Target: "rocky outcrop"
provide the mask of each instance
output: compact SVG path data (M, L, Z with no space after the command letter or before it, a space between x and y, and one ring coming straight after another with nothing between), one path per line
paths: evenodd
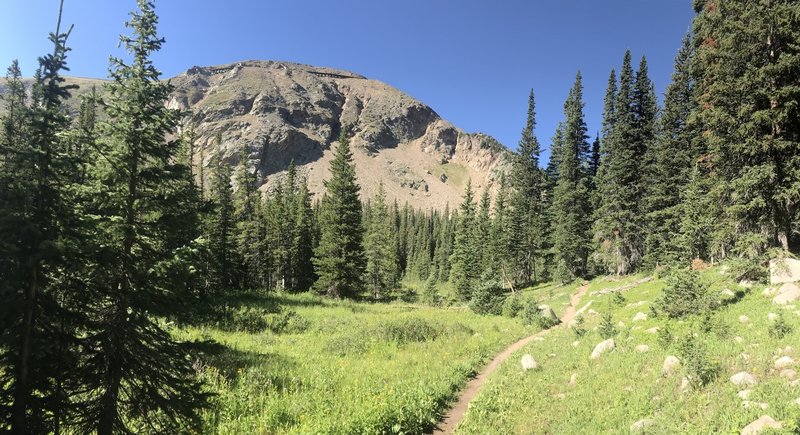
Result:
M381 180L389 197L419 207L443 208L448 202L453 206L458 203L467 180L471 179L476 190L494 185L500 171L508 165L508 151L494 139L486 135L465 133L440 117L433 109L387 84L345 71L302 65L288 62L248 61L234 64L211 67L194 67L170 81L176 87L169 104L173 108L191 111L198 144L204 148L204 160L198 163L210 168L219 161L235 165L242 149L246 149L249 165L257 174L264 189L269 189L293 160L308 179L312 193L320 194L328 174L328 161L340 134L344 131L350 139L363 196L372 196Z

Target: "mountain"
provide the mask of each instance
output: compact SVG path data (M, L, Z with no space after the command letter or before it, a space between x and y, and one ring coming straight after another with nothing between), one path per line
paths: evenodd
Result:
M293 160L308 180L311 191L317 196L323 192L332 152L342 128L348 128L363 199L375 195L382 180L389 199L417 207L442 209L448 203L453 207L459 203L467 180L471 179L476 191L488 186L494 191L499 174L510 164L510 152L490 135L466 133L440 117L433 109L387 84L346 71L279 61L246 61L222 66L194 67L170 80L175 87L169 103L172 108L190 111L197 138L196 144L204 148L202 163L197 152L195 163L204 165L206 177L218 162L237 165L242 147L247 147L248 164L258 175L262 190L270 189ZM70 78L81 86L80 94L102 84L101 80ZM215 144L218 134L221 139L220 147Z

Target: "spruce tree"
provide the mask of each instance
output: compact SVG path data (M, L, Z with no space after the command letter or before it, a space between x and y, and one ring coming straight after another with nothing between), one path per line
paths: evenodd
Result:
M604 125L612 126L602 150L603 154L597 185L599 200L595 213L594 238L597 245L593 259L608 272L626 274L636 268L641 262L644 231L643 219L639 209L642 190L641 172L643 168L645 145L641 141L648 135L640 127L648 123L643 114L641 121L636 114L651 108L645 105L645 97L640 95L631 65L631 56L628 50L624 56L618 91L613 107L613 119L604 119ZM640 70L642 88L652 89L646 76L646 65L643 61L643 66Z
M475 237L475 228L476 214L471 179L467 183L465 190L464 198L459 211L459 218L455 230L453 252L450 260L451 266L451 272L450 276L455 288L456 296L465 301L469 300L480 276L478 248Z
M396 287L398 274L396 268L397 263L394 236L392 224L389 220L389 213L385 201L385 194L382 182L372 204L364 242L366 258L365 280L367 289L375 299L380 299Z
M698 107L694 113L706 150L712 181L709 194L719 205L720 214L713 216L715 240L711 255L721 257L763 252L771 246L787 250L799 244L800 240L794 220L800 207L800 153L797 146L800 129L798 102L800 98L800 76L796 71L800 33L800 5L793 1L741 2L731 0L695 1L698 14L692 25L697 53L692 70L697 82Z
M172 193L185 186L189 168L178 162L179 142L164 140L169 133L173 133L178 121L178 113L165 107L172 86L159 80L160 74L151 61L152 54L159 50L164 41L156 33L157 18L152 1L138 0L139 11L133 13L128 24L133 36L121 36L121 42L131 55L131 63L112 57L110 72L111 80L106 86L104 106L107 119L103 124L102 152L90 172L97 190L92 210L101 219L97 222L96 239L100 247L94 270L94 293L86 296L91 302L92 327L82 339L85 359L82 370L86 378L85 393L78 397L84 417L79 422L79 432L96 432L101 435L139 431L174 432L199 429L198 409L207 406L207 394L202 392L184 345L177 342L149 313L166 311L176 302L169 297L174 292L173 281L159 272L175 259L177 247L171 245L167 235L176 230L173 216L187 205Z
M582 85L581 76L579 72L564 106L566 120L564 127L563 142L560 146L557 182L553 191L552 213L552 234L556 268L560 268L573 277L583 276L587 271L586 265L588 252L589 208L589 196L586 166L587 162L588 138L583 112Z
M689 193L686 204L682 203L682 192L686 192L686 186L690 179L694 179L692 145L695 135L688 125L689 116L694 108L694 84L691 74L692 49L691 38L687 35L676 58L672 81L666 90L663 110L659 119L657 137L649 151L650 164L646 172L647 180L643 202L648 228L645 243L645 265L649 267L665 264L675 264L684 258L685 251L681 246L681 238L675 236L681 233L681 220L688 210L684 205L691 203L688 208L694 208L698 199L695 192ZM705 249L690 248L694 255ZM698 235L696 230L692 230L692 238ZM700 217L695 213L690 213L694 219ZM694 222L700 224L701 219Z
M76 167L65 138L69 121L63 104L75 86L65 84L61 72L66 71L67 41L70 31L61 32L61 10L55 32L48 37L53 44L53 52L39 58L39 68L35 75L30 100L26 99L24 87L17 62L13 62L8 75L9 92L6 101L7 112L2 120L3 132L0 142L0 303L0 393L0 427L13 433L44 433L57 431L68 407L64 381L70 382L77 374L67 371L70 356L68 348L75 349L74 328L64 329L62 320L69 314L62 305L68 293L75 294L77 289L62 286L69 280L69 256L74 246L69 225L77 220L71 204L71 189Z
M361 205L359 198L360 187L357 183L353 159L348 138L343 131L331 162L331 178L325 182L326 191L321 204L320 222L321 238L313 260L318 276L313 288L319 293L338 298L356 296L363 287L362 277L365 264L362 240Z
M533 91L530 92L527 119L517 151L514 157L511 176L513 191L510 202L511 206L511 234L512 240L510 246L515 270L512 275L514 280L525 282L537 281L536 265L545 247L545 236L546 228L544 191L546 186L544 175L539 167L540 146L534 132L535 128L535 104Z
M311 205L311 197L306 178L298 180L298 192L295 198L295 208L296 212L294 226L295 230L292 251L293 258L292 263L292 274L293 290L300 291L309 290L315 279L315 275L312 260L314 249L314 232L313 211ZM396 250L393 255L396 269Z
M218 138L217 162L212 174L210 196L212 211L208 225L208 238L211 257L211 272L209 292L218 295L239 288L241 270L237 247L237 233L234 204L233 189L231 185L232 175L232 167L221 159L222 153L221 143Z
M256 187L257 181L255 171L251 171L248 165L248 157L247 148L243 147L240 152L235 177L237 187L233 197L236 247L237 251L237 256L242 262L243 269L242 284L252 288L264 288L267 284L264 280L264 270L268 267L260 242L263 237L263 225L260 206L261 202L260 194Z

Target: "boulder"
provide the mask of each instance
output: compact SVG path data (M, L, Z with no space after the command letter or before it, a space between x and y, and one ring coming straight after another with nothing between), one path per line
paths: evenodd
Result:
M773 304L782 305L786 305L800 300L800 287L793 283L784 283L779 289L777 295L772 299Z
M647 429L653 426L654 420L649 418L645 418L639 420L632 424L630 428L630 432L635 433L643 433L647 432L646 428Z
M608 339L601 342L596 345L591 355L590 359L598 359L602 354L612 350L615 348L615 341L612 339Z
M726 298L731 298L735 297L735 293L731 290L727 288L721 291L721 295Z
M662 368L662 375L667 376L672 374L681 367L681 363L679 359L675 356L670 355L665 358Z
M788 380L789 381L794 381L797 376L797 372L793 369L785 369L780 372L780 376Z
M738 392L737 395L740 399L745 400L747 400L748 399L751 392L751 390L747 389L746 389Z
M752 374L745 372L740 372L731 376L730 380L734 385L741 386L747 386L751 387L757 384L757 380Z
M770 313L772 312L768 313L767 317L769 321L774 321L778 319L778 315L775 313Z
M770 261L769 267L770 271L770 280L771 284L780 284L800 281L800 260L787 258L780 260L774 259Z
M746 280L741 280L738 284L740 287L749 289L753 287L754 283L751 281L744 279Z
M780 370L788 368L794 365L796 363L795 362L791 357L787 356L783 356L775 361L774 366L775 368Z
M542 316L556 323L560 322L558 317L553 310L549 305L541 305L539 306L538 307L539 311Z
M657 327L653 327L648 329L644 332L651 334L657 334L659 330L659 328Z
M782 429L782 422L775 421L773 418L767 415L763 415L758 419L754 421L742 429L741 435L755 435L760 433L766 429Z
M646 314L642 312L638 312L633 318L632 320L635 322L640 321L644 321L648 319L647 314Z
M753 402L745 400L742 404L745 409L752 409L759 408L763 410L765 410L769 408L769 404L767 403Z
M750 320L748 316L744 315L740 315L738 318L739 322L742 323L748 323Z
M649 352L650 349L648 345L644 344L641 344L636 346L635 350L640 353L644 353Z
M527 354L522 357L521 362L522 367L524 371L532 370L536 370L538 367L538 365L534 358L529 354Z

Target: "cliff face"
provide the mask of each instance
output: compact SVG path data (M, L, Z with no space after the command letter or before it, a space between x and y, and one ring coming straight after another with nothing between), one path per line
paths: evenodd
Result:
M269 190L293 161L308 179L311 191L318 196L324 191L323 181L329 177L328 166L338 137L343 128L349 132L363 199L374 195L382 181L390 200L426 208L442 208L449 203L452 209L460 202L467 180L471 179L476 190L489 186L494 191L499 173L509 164L509 152L494 139L486 135L465 133L441 118L429 107L387 84L345 71L284 62L262 61L247 61L228 65L192 68L170 81L176 87L168 104L173 108L192 111L191 120L197 136L196 145L203 147L203 162L197 152L195 163L204 165L207 175L218 162L237 165L242 148L246 148L249 166L257 173L262 190ZM80 79L81 92L91 89L91 80ZM221 145L216 144L216 136L221 137Z

